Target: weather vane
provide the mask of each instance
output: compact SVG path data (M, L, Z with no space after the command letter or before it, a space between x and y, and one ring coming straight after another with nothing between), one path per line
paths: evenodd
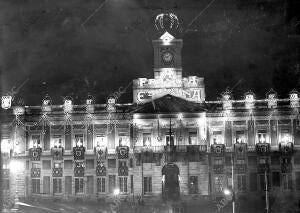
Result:
M155 19L155 26L158 31L166 31L177 30L179 26L179 20L176 14L172 13L160 13L162 14L158 14Z

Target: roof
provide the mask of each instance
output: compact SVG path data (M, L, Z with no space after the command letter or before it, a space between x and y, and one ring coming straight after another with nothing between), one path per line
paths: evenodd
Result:
M136 109L136 110L133 111L136 113L162 113L183 112L202 112L206 111L205 104L200 103L196 103L185 100L168 94L162 97L155 99L150 102L138 105Z

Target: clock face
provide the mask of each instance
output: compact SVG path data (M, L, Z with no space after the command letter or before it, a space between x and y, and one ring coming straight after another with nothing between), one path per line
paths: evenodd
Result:
M173 54L172 53L168 51L169 52L164 52L162 56L163 61L167 63L170 63L173 59Z

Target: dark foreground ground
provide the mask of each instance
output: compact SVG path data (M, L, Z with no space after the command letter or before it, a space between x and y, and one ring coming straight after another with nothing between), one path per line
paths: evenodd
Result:
M74 201L64 201L57 199L29 199L25 200L20 200L19 207L17 211L13 209L3 210L3 212L43 213L56 213L60 212L65 213L110 213L114 212L123 213L127 213L131 212L136 213L206 213L232 213L232 202L212 201L200 201L189 203L179 201L171 203L170 202L152 203L134 203L129 200L124 200L120 203L112 200L111 202L97 201L90 201L88 202L80 200ZM300 201L293 198L285 198L287 199L275 200L270 199L270 208L269 213L293 213L300 212ZM263 198L255 201L246 198L237 200L236 203L236 213L265 213L265 203Z

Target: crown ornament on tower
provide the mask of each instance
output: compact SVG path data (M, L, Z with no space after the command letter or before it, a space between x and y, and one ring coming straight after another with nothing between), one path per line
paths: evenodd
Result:
M178 29L179 25L179 20L176 14L172 13L161 13L157 15L155 19L155 25L156 29L160 32L171 31L175 31Z

